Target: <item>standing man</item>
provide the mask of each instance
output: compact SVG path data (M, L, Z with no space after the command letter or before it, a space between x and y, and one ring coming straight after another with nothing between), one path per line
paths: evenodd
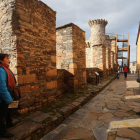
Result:
M124 64L123 70L124 72L124 76L126 80L127 78L128 66L127 68L126 64Z

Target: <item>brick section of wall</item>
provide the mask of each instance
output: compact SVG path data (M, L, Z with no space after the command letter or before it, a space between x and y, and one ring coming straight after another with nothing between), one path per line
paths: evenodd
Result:
M56 35L57 35L56 39L57 43L56 44L57 52L56 56L57 60L57 69L59 69L59 73L58 80L59 82L59 79L63 79L61 76L65 69L65 72L67 76L68 82L67 80L68 85L67 87L69 90L69 87L73 87L74 89L73 91L81 87L84 87L86 84L86 74L85 66L86 68L85 59L85 32L82 30L77 26L72 23L65 25L57 28ZM59 85L58 89L63 89L60 87L64 85L59 84ZM63 69L62 72L61 71L60 73L61 69Z
M12 59L12 67L17 70L13 71L17 76L19 88L21 92L20 109L26 109L26 113L31 106L38 108L42 106L44 98L47 101L51 97L55 97L57 90L57 81L56 58L56 12L42 2L37 0L11 0L7 0L0 3L6 7L5 10L7 13L4 12L2 16L5 18L5 24L1 19L0 24L4 23L7 28L2 34L3 38L4 38L10 41L5 43L4 45L4 41L1 41L2 50L5 52L11 52L12 56L15 60ZM12 36L9 38L10 34ZM6 38L6 34L8 34L7 36ZM7 51L4 50L7 49Z

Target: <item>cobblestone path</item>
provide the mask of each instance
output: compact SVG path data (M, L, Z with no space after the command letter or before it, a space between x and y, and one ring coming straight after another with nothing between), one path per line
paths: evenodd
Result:
M41 140L140 140L140 116L136 115L135 116L135 112L140 111L140 94L139 85L136 81L136 75L128 75L128 77L126 81L124 78L122 73L121 78L114 81L94 98L91 100L76 112L72 115L53 131L43 137Z

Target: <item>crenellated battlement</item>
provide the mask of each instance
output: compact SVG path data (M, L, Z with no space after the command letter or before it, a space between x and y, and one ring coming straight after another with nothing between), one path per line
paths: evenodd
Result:
M89 20L88 23L91 28L93 26L91 25L100 24L101 24L105 26L108 24L108 21L104 19L97 19L93 20Z

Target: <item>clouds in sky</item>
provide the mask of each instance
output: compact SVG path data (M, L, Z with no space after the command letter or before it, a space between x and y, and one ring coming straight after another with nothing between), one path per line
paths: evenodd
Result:
M55 11L57 12L56 17L56 27L61 26L72 22L78 26L86 32L86 39L88 39L89 38L91 33L90 28L88 24L88 20L100 19L104 19L108 21L108 23L106 27L106 33L111 33L118 34L129 33L130 44L131 50L130 57L131 55L130 61L135 61L136 59L136 41L138 29L140 18L140 1L138 0L41 0Z

